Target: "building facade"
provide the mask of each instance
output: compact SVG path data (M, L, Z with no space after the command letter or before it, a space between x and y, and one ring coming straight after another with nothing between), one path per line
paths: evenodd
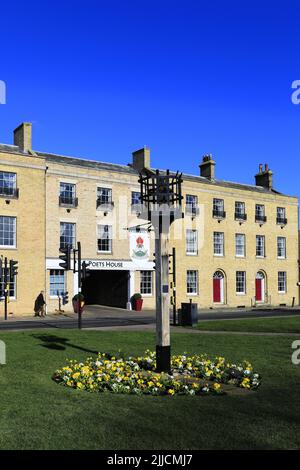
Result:
M130 165L119 165L62 156L32 150L30 123L24 123L14 131L14 145L0 145L0 253L3 258L16 259L19 263L18 275L10 288L9 312L17 315L32 314L34 300L41 290L45 291L48 313L58 309L58 298L68 291L69 303L63 307L66 312L72 310L71 298L78 290L77 274L72 271L65 272L60 268L59 249L68 245L76 248L77 241L81 241L82 257L89 265L89 275L84 281L82 287L87 303L108 305L126 308L130 298L136 291L142 294L145 308L155 308L155 288L153 264L154 234L149 225L139 218L139 172L150 167L150 151L146 148L134 152ZM183 175L183 206L184 218L171 225L170 246L176 248L176 285L177 303L195 301L200 308L229 307L247 307L261 305L290 305L299 303L298 274L298 198L278 193L273 187L273 175L267 166L260 166L255 178L255 186L222 181L215 178L215 163L210 156L205 156L200 166L200 176ZM3 305L1 301L0 307L2 315Z

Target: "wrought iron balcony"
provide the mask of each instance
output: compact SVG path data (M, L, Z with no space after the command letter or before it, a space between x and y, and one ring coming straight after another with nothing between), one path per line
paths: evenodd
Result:
M280 225L287 225L287 218L279 217L277 217L277 224Z
M112 201L110 201L104 198L98 197L96 203L96 208L102 210L106 212L107 211L112 211L114 207L114 202Z
M235 220L246 221L247 219L247 215L248 214L244 213L235 212Z
M225 219L226 217L226 212L224 211L214 209L213 212L213 217L219 219Z
M19 197L19 189L17 188L4 187L0 187L0 197L10 198L14 199L18 199Z
M60 195L59 198L59 205L63 207L71 207L76 208L78 205L78 199L77 197L67 196Z
M255 216L255 221L259 223L265 223L267 221L267 217L265 215L261 215L257 214Z

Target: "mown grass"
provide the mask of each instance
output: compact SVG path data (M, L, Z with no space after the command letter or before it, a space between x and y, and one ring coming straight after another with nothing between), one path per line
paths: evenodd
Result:
M296 333L300 333L300 315L292 317L282 317L260 318L229 320L200 321L197 326L198 329L212 331L229 331L252 332L257 332Z
M224 355L231 361L250 360L257 371L263 375L263 384L258 391L236 396L178 397L160 397L88 393L58 385L51 378L54 371L65 363L66 358L83 359L97 351L117 352L120 348L127 354L139 354L155 345L155 336L148 332L113 332L58 330L43 330L31 332L17 332L0 334L7 346L7 365L0 367L0 449L9 449L283 449L300 447L300 398L299 393L300 367L291 363L291 344L294 337L234 336L225 335L177 333L172 335L172 352L177 353L207 353L211 356Z

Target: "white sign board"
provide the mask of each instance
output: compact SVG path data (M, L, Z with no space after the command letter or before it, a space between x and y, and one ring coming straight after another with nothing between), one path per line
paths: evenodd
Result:
M142 265L149 260L150 252L150 244L149 233L144 231L142 232L134 232L129 232L130 240L130 257L134 263L138 266Z

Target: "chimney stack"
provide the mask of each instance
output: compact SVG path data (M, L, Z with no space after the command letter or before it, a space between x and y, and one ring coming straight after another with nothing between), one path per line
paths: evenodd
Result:
M32 125L33 124L24 122L14 130L14 145L18 146L20 150L21 151L25 153L30 153L32 150Z
M215 178L215 166L216 162L213 159L211 154L203 156L203 160L201 164L199 165L200 169L200 174L201 176L210 180L214 180Z
M150 168L150 148L145 146L143 148L136 151L132 153L132 165L131 165L135 170L139 172L143 170L145 168Z
M261 163L259 166L259 172L255 175L256 185L264 187L270 190L273 188L273 173L269 168L268 164L265 164L265 168L263 171L263 166Z

